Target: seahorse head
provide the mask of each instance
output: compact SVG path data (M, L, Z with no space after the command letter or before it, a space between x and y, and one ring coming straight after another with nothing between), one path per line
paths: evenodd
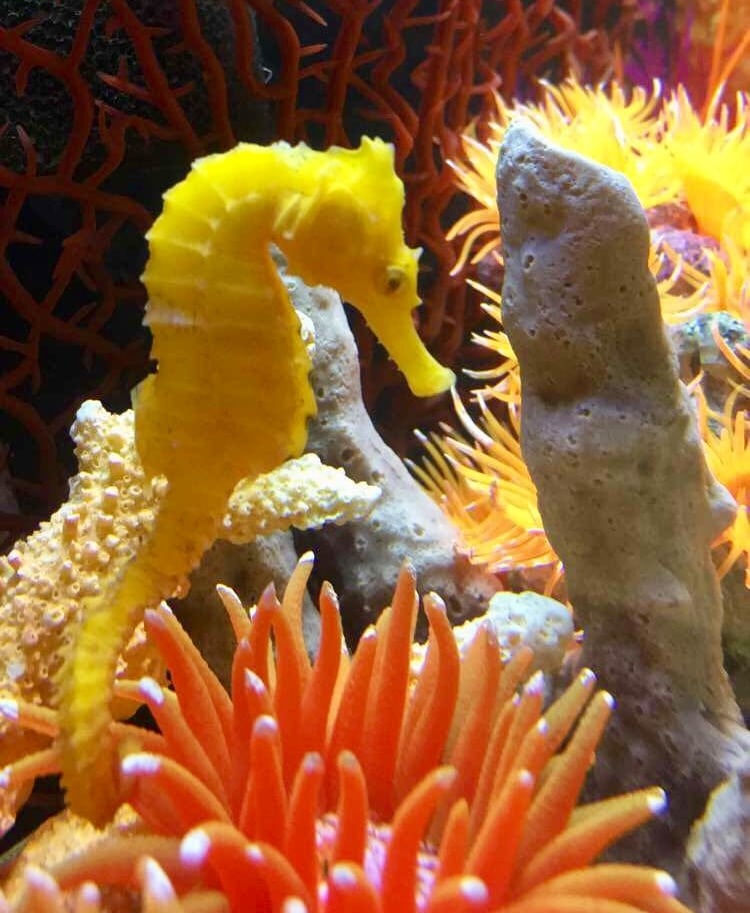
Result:
M364 138L359 148L352 150L333 147L324 153L308 152L305 165L310 168L311 181L310 190L293 199L277 221L275 239L288 258L290 270L299 274L309 283L334 287L343 298L360 310L368 323L405 375L411 389L416 395L432 395L448 389L455 376L431 357L417 334L412 316L413 309L420 304L417 288L417 274L420 251L406 246L402 226L404 188L394 169L394 148L381 140Z

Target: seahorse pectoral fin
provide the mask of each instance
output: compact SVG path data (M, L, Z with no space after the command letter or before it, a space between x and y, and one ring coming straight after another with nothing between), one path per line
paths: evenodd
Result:
M411 391L417 396L431 396L439 394L450 388L455 382L454 372L440 364L427 350L416 330L410 312L405 310L396 312L386 309L371 309L363 310L369 325L405 377Z

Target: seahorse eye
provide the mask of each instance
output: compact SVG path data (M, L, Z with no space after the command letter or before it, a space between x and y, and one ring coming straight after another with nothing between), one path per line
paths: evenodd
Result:
M391 265L386 268L386 289L388 293L396 292L401 286L404 280L405 276L404 270L400 267Z

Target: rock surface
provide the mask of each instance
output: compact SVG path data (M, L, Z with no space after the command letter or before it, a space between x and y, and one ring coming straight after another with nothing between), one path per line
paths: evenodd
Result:
M560 670L567 652L575 647L575 634L573 620L570 610L561 602L532 591L524 591L520 593L504 592L495 594L490 601L486 616L492 625L501 648L511 654L522 645L530 647L534 653L532 669L539 669L554 674Z
M687 876L697 909L702 913L750 913L750 755L744 768L736 772L712 794L704 816L694 829L688 845Z

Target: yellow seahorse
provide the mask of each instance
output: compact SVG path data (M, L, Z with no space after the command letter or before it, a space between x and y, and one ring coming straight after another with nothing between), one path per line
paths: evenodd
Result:
M406 247L400 222L405 190L394 172L392 146L365 138L357 150L333 148L323 153L281 142L267 147L246 144L196 161L188 177L165 194L163 211L149 232L150 257L143 277L149 297L146 319L159 369L139 386L134 397L137 448L148 477L166 476L169 488L151 535L110 588L88 602L60 683L62 777L72 809L98 824L108 819L117 805L116 752L109 736L111 684L119 651L146 607L173 593L214 540L230 494L240 479L267 471L304 450L307 421L316 409L308 378L310 365L296 314L274 266L268 246L273 243L286 255L290 271L309 283L332 286L359 309L398 365L416 395L435 395L452 385L453 374L430 357L415 331L411 313L419 301L416 289L418 251Z

